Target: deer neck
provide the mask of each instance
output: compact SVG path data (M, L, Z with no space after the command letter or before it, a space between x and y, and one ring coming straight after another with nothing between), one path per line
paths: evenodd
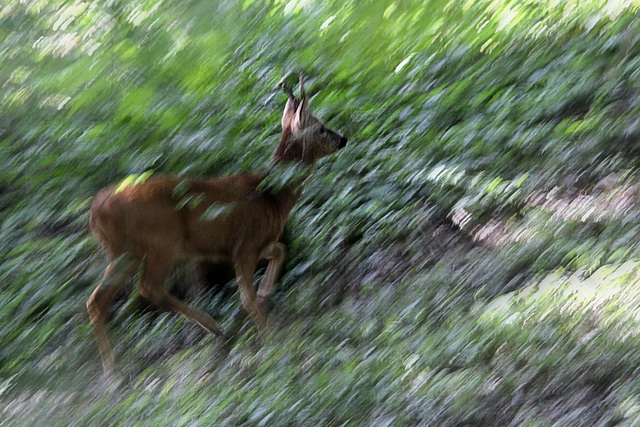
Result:
M284 165L296 163L307 170L303 174L296 179L293 179L279 190L272 194L282 200L283 205L293 207L297 202L301 194L304 182L309 175L313 166L315 166L315 161L310 161L305 158L305 154L302 149L303 144L296 144L296 138L288 128L282 132L280 140L272 156L272 163L275 167Z

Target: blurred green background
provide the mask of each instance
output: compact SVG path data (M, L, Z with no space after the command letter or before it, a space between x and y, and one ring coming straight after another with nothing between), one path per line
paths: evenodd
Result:
M640 421L640 309L638 257L640 182L640 24L637 1L471 1L177 1L159 0L101 1L3 1L0 12L0 425L537 425L638 425ZM348 148L320 162L285 230L288 258L269 313L277 331L260 344L250 327L228 355L196 325L146 304L131 285L116 301L110 326L122 372L120 379L105 382L84 305L105 267L102 251L88 230L88 207L98 189L144 170L205 176L264 169L279 136L279 122L286 98L276 87L283 76L304 72L314 114L350 138ZM184 265L167 285L226 326L240 303L233 282L212 286L211 266Z

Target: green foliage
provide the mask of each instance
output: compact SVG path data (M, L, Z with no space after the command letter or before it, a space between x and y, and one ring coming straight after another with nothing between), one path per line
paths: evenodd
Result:
M509 304L494 308L504 295L542 281L552 272L583 275L588 290L591 275L636 257L640 223L637 211L639 153L639 21L635 2L459 1L261 1L227 2L134 0L125 2L40 0L35 2L8 2L0 11L0 272L2 303L0 310L0 419L10 425L260 424L401 425L589 425L638 423L638 355L636 273L621 276L616 287L605 274L598 291L583 299L563 291L508 298ZM288 222L286 266L270 314L277 331L260 345L251 326L229 355L190 322L120 298L113 313L112 333L127 383L97 381L100 369L84 305L104 269L101 253L87 226L91 196L108 184L133 185L159 172L202 176L264 170L265 188L277 189L290 180L305 181L303 196ZM321 162L310 176L298 168L271 168L268 160L277 140L285 97L277 87L283 76L304 72L314 113L350 138L347 148ZM194 303L228 324L239 300L208 289ZM199 199L175 194L181 205L197 206ZM204 219L228 213L222 205L205 213Z

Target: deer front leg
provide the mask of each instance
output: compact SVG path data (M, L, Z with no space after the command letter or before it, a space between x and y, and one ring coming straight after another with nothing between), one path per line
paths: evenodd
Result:
M267 318L261 306L258 302L255 291L253 287L253 278L255 271L257 260L243 260L236 262L236 272L240 293L241 301L244 308L252 317L262 334L267 330Z
M285 255L285 247L282 243L274 242L265 248L261 254L261 258L269 259L269 262L264 275L259 286L257 294L258 303L264 308L265 304L274 292L274 285L280 271Z
M237 279L240 288L241 298L244 309L240 309L234 314L232 323L228 334L230 338L229 344L233 344L237 338L237 335L244 323L247 312L251 313L259 326L263 331L266 327L267 321L267 317L264 313L265 309L265 303L273 292L273 286L277 278L284 259L285 251L284 245L278 242L274 242L266 247L260 254L260 258L268 259L269 263L259 286L257 296L256 295L253 288L253 277L257 261L253 263L253 268L248 262L246 268L236 264ZM252 306L258 307L252 310Z
M140 261L125 253L110 262L104 273L102 281L95 289L87 301L87 308L97 343L105 373L113 372L116 368L115 360L107 332L106 317L109 308L116 294L122 287L126 280L135 270L140 265Z

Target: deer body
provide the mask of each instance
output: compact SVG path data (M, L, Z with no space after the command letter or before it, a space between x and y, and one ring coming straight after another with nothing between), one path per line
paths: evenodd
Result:
M257 173L234 175L207 179L164 175L153 176L136 185L110 187L98 193L91 207L91 228L104 245L109 263L102 280L87 302L87 308L93 325L105 372L115 370L115 361L106 331L106 313L115 295L129 276L142 266L142 278L138 286L141 294L156 305L170 309L194 321L210 332L224 336L214 319L204 312L194 309L165 290L162 282L180 258L195 258L230 260L235 269L243 307L251 315L261 331L266 330L267 318L263 308L264 303L273 292L273 286L284 258L284 246L278 242L289 214L300 197L300 182L289 183L277 191L258 189L264 177ZM289 97L282 119L282 134L272 159L274 164L293 161L312 167L319 158L335 152L346 145L345 137L329 129L309 112L307 99L301 78L299 100L294 97L290 88L283 86ZM256 267L260 259L270 260L256 294L252 283ZM212 207L226 208L225 213L208 217L205 212ZM185 198L194 202L181 203Z
M91 210L91 227L104 243L107 252L113 256L128 253L141 259L151 250L161 251L167 256L172 253L174 259L198 257L214 260L233 261L236 256L246 251L260 251L270 243L279 239L289 214L299 197L298 191L284 189L276 194L257 190L262 178L257 174L247 174L210 179L184 178L167 175L152 176L142 184L127 187L116 193L116 186L103 190L95 197ZM176 209L181 198L174 193L181 186L187 187L186 191L181 197L192 197L201 199L196 206L186 206ZM207 221L204 215L206 210L212 206L228 207L230 211Z

